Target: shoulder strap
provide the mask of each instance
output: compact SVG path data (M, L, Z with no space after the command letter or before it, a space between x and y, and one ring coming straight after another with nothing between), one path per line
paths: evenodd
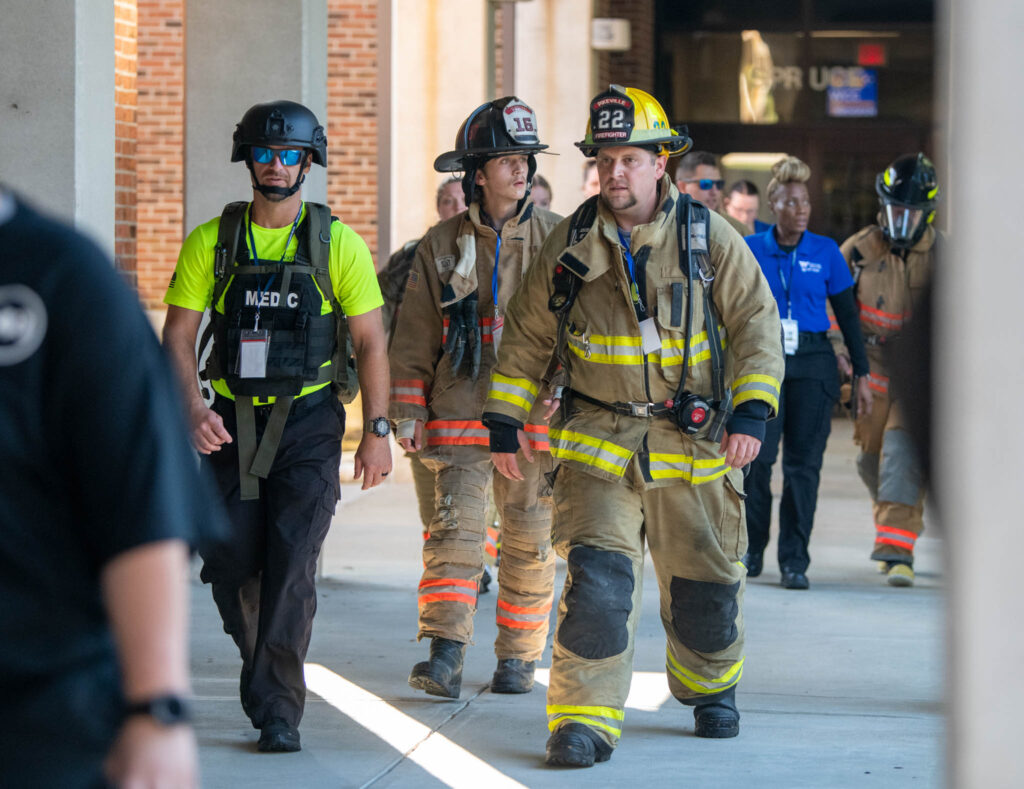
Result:
M567 234L566 247L572 246L584 238L596 220L599 195L594 195L583 202L573 213Z
M221 298L229 280L227 273L229 267L235 259L238 252L243 220L248 203L244 201L236 201L227 204L223 209L218 229L218 236L214 251L214 287L210 305L211 317L216 312L215 307ZM207 324L202 334L198 345L197 360L202 360L204 354L213 339L214 323L212 318ZM206 366L199 371L199 377L203 382L212 377L211 365L217 365L212 352ZM204 390L204 396L208 393Z

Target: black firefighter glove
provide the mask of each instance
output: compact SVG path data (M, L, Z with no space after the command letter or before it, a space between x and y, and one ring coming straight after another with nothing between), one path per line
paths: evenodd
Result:
M478 298L476 293L472 293L461 300L450 305L444 309L444 314L448 317L449 323L447 335L443 349L451 358L453 374L457 374L463 360L467 346L472 351L472 360L471 379L476 380L480 371L482 337L480 322L477 315Z

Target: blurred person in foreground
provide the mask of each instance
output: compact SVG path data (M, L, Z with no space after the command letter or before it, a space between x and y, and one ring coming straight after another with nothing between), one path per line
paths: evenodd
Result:
M677 191L665 170L670 157L685 152L691 140L671 127L656 98L636 88L613 85L592 99L584 140L576 144L585 156L596 158L602 189L552 231L509 305L507 326L482 419L490 430L493 463L510 480L524 476L515 447L525 447L528 422L551 353L560 361L569 382L550 429L555 508L551 542L567 563L567 577L558 609L548 693L546 764L584 768L609 759L622 734L639 614L646 542L655 565L666 646L666 676L673 697L693 709L694 733L703 738L737 737L741 719L734 696L744 668L743 567L739 561L745 546L742 468L756 456L767 420L776 409L782 366L777 310L749 248L719 215Z
M96 246L69 227L45 217L0 188L0 448L0 784L11 787L156 786L190 787L198 785L196 743L192 732L187 640L189 546L215 538L223 525L217 505L198 472L187 441L177 383L137 299Z
M867 378L874 403L869 413L856 413L854 440L860 448L856 469L872 497L875 538L871 559L877 560L889 586L908 587L914 583L914 547L923 530L925 483L921 460L895 392L890 391L891 355L923 301L934 267L938 234L932 225L939 196L939 186L934 165L923 152L898 157L875 179L879 203L878 221L848 238L840 247L853 275L857 304L870 367ZM852 374L849 352L840 349L837 356L842 373Z
M835 241L806 230L812 209L806 184L811 175L810 167L794 156L775 163L766 196L777 222L769 230L746 237L777 302L782 323L786 369L777 418L768 424L765 440L747 478L747 503L748 554L744 559L749 577L757 577L762 572L764 551L769 539L772 503L771 483L772 469L782 443L783 488L779 509L778 559L782 587L795 590L808 589L809 543L814 521L822 461L831 426L831 408L839 396L837 363L828 334L830 323L827 305L831 306L849 351L854 374L859 377L855 396L860 414L871 413L872 399L867 380L868 365L854 301L853 280Z

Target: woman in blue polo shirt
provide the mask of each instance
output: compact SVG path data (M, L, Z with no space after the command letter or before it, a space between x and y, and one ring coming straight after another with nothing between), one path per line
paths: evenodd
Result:
M744 562L751 578L760 574L769 533L772 501L770 486L772 467L777 457L780 438L785 437L782 456L783 488L779 513L778 559L782 586L788 589L807 589L808 546L815 512L822 459L830 429L832 407L839 395L836 359L827 335L830 324L826 303L830 303L849 351L857 383L856 398L859 413L869 413L872 399L867 383L868 364L860 331L851 275L835 241L806 230L811 210L806 182L811 174L809 166L793 156L774 164L766 197L777 224L745 239L756 257L778 303L783 326L786 367L777 418L768 422L764 441L747 477L746 509L749 546Z

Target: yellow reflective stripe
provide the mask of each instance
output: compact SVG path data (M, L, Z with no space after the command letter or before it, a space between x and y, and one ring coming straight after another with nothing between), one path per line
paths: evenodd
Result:
M572 460L604 470L619 476L623 474L628 461L632 458L633 453L620 446L576 432L551 429L549 433L551 455L556 458ZM621 463L615 458L622 458Z
M780 382L772 376L757 374L750 374L736 379L732 385L734 406L750 400L761 400L769 403L777 413L778 410L778 399L780 392Z
M529 393L536 397L539 391L538 386L528 379L522 378L513 378L501 375L497 373L492 373L491 380L492 387L496 384L504 384L511 388L517 388L525 390Z
M589 715L611 718L620 721L624 720L624 711L619 709L600 706L553 705L548 705L545 710L548 715L564 713L571 713Z
M698 694L711 694L718 693L731 687L738 683L742 675L742 670L745 658L742 658L734 664L727 673L718 679L706 678L681 666L668 649L666 651L667 659L666 668L686 687Z
M505 401L517 406L528 412L532 409L533 404L532 401L528 401L522 397L513 394L502 392L492 389L487 396L491 399Z
M651 453L649 464L652 479L658 479L681 478L695 485L702 484L717 479L727 473L731 467L726 464L724 458L696 459L689 455L670 453Z
M617 737L621 737L621 728L617 728L610 725L594 719L575 715L560 715L551 719L548 724L549 731L554 731L561 722L565 720L573 720L589 726L602 728Z
M662 339L662 352L653 354L655 358L661 356L660 364L665 367L682 364L682 352L685 347L685 339ZM690 358L689 363L690 367L710 359L710 342L706 329L690 339ZM721 345L723 350L728 346L725 334L725 327L720 325L719 329L721 340Z
M492 372L488 397L510 403L528 412L532 409L535 398L539 391L537 385L528 379L522 378L512 378Z

